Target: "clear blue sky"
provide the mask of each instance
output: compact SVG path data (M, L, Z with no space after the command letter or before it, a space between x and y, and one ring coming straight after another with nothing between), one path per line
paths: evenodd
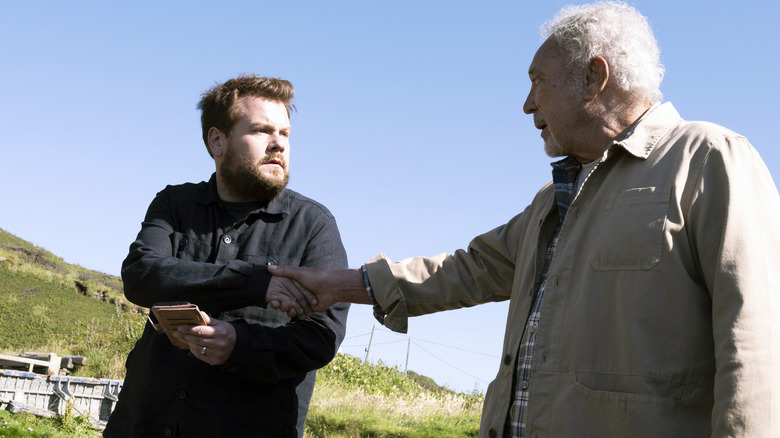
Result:
M298 110L292 118L290 187L325 204L336 215L352 268L382 251L394 259L451 252L520 212L551 174L538 132L521 108L529 88L526 69L540 42L538 29L565 1L393 1L269 2L96 2L2 2L0 17L0 149L0 227L81 266L116 275L150 201L166 184L208 179L214 166L202 143L196 102L207 87L244 72L287 78L295 85ZM780 53L776 20L780 7L764 0L702 1L643 0L632 3L652 20L667 71L661 90L686 119L716 122L749 137L777 180L780 176L780 155L774 130L778 121ZM507 304L492 304L416 318L410 322L411 346L409 368L458 390L485 389L499 366ZM370 359L404 367L409 338L378 327ZM353 306L343 351L363 357L374 322L367 306Z

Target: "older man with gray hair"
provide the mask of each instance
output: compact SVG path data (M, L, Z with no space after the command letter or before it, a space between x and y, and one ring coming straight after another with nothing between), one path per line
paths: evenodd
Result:
M656 40L645 17L623 2L605 2L565 8L543 28L545 39L529 66L531 89L524 106L544 140L547 155L566 158L553 163L553 176L524 211L506 224L475 238L467 249L428 258L410 258L394 264L381 254L359 270L327 271L278 267L274 274L293 277L306 287L315 311L341 301L373 304L378 318L390 329L405 332L408 317L495 301L511 299L500 369L486 396L479 437L780 437L780 250L780 195L766 167L746 138L712 123L684 121L670 103L660 104L663 72ZM293 301L274 302L285 310Z

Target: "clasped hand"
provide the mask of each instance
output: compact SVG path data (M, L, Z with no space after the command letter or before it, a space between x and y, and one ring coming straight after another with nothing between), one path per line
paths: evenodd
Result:
M339 290L343 285L344 279L342 274L348 271L331 271L315 268L279 266L270 266L269 271L274 275L268 288L266 300L269 305L286 313L291 318L297 317L302 319L309 316L313 313L326 310L340 300L335 291Z

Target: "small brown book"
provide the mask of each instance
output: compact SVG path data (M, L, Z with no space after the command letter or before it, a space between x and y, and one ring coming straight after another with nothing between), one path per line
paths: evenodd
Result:
M189 349L189 345L185 342L176 339L172 334L179 325L207 325L197 305L188 303L161 303L151 307L151 312L158 322L153 321L150 314L149 320L155 330L163 330L173 345L181 349Z

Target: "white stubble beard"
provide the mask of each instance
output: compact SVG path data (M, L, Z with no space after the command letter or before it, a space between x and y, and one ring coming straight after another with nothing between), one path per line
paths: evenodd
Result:
M557 158L565 155L563 151L563 147L554 136L550 133L549 137L544 141L544 148L545 152L549 157L553 158Z

